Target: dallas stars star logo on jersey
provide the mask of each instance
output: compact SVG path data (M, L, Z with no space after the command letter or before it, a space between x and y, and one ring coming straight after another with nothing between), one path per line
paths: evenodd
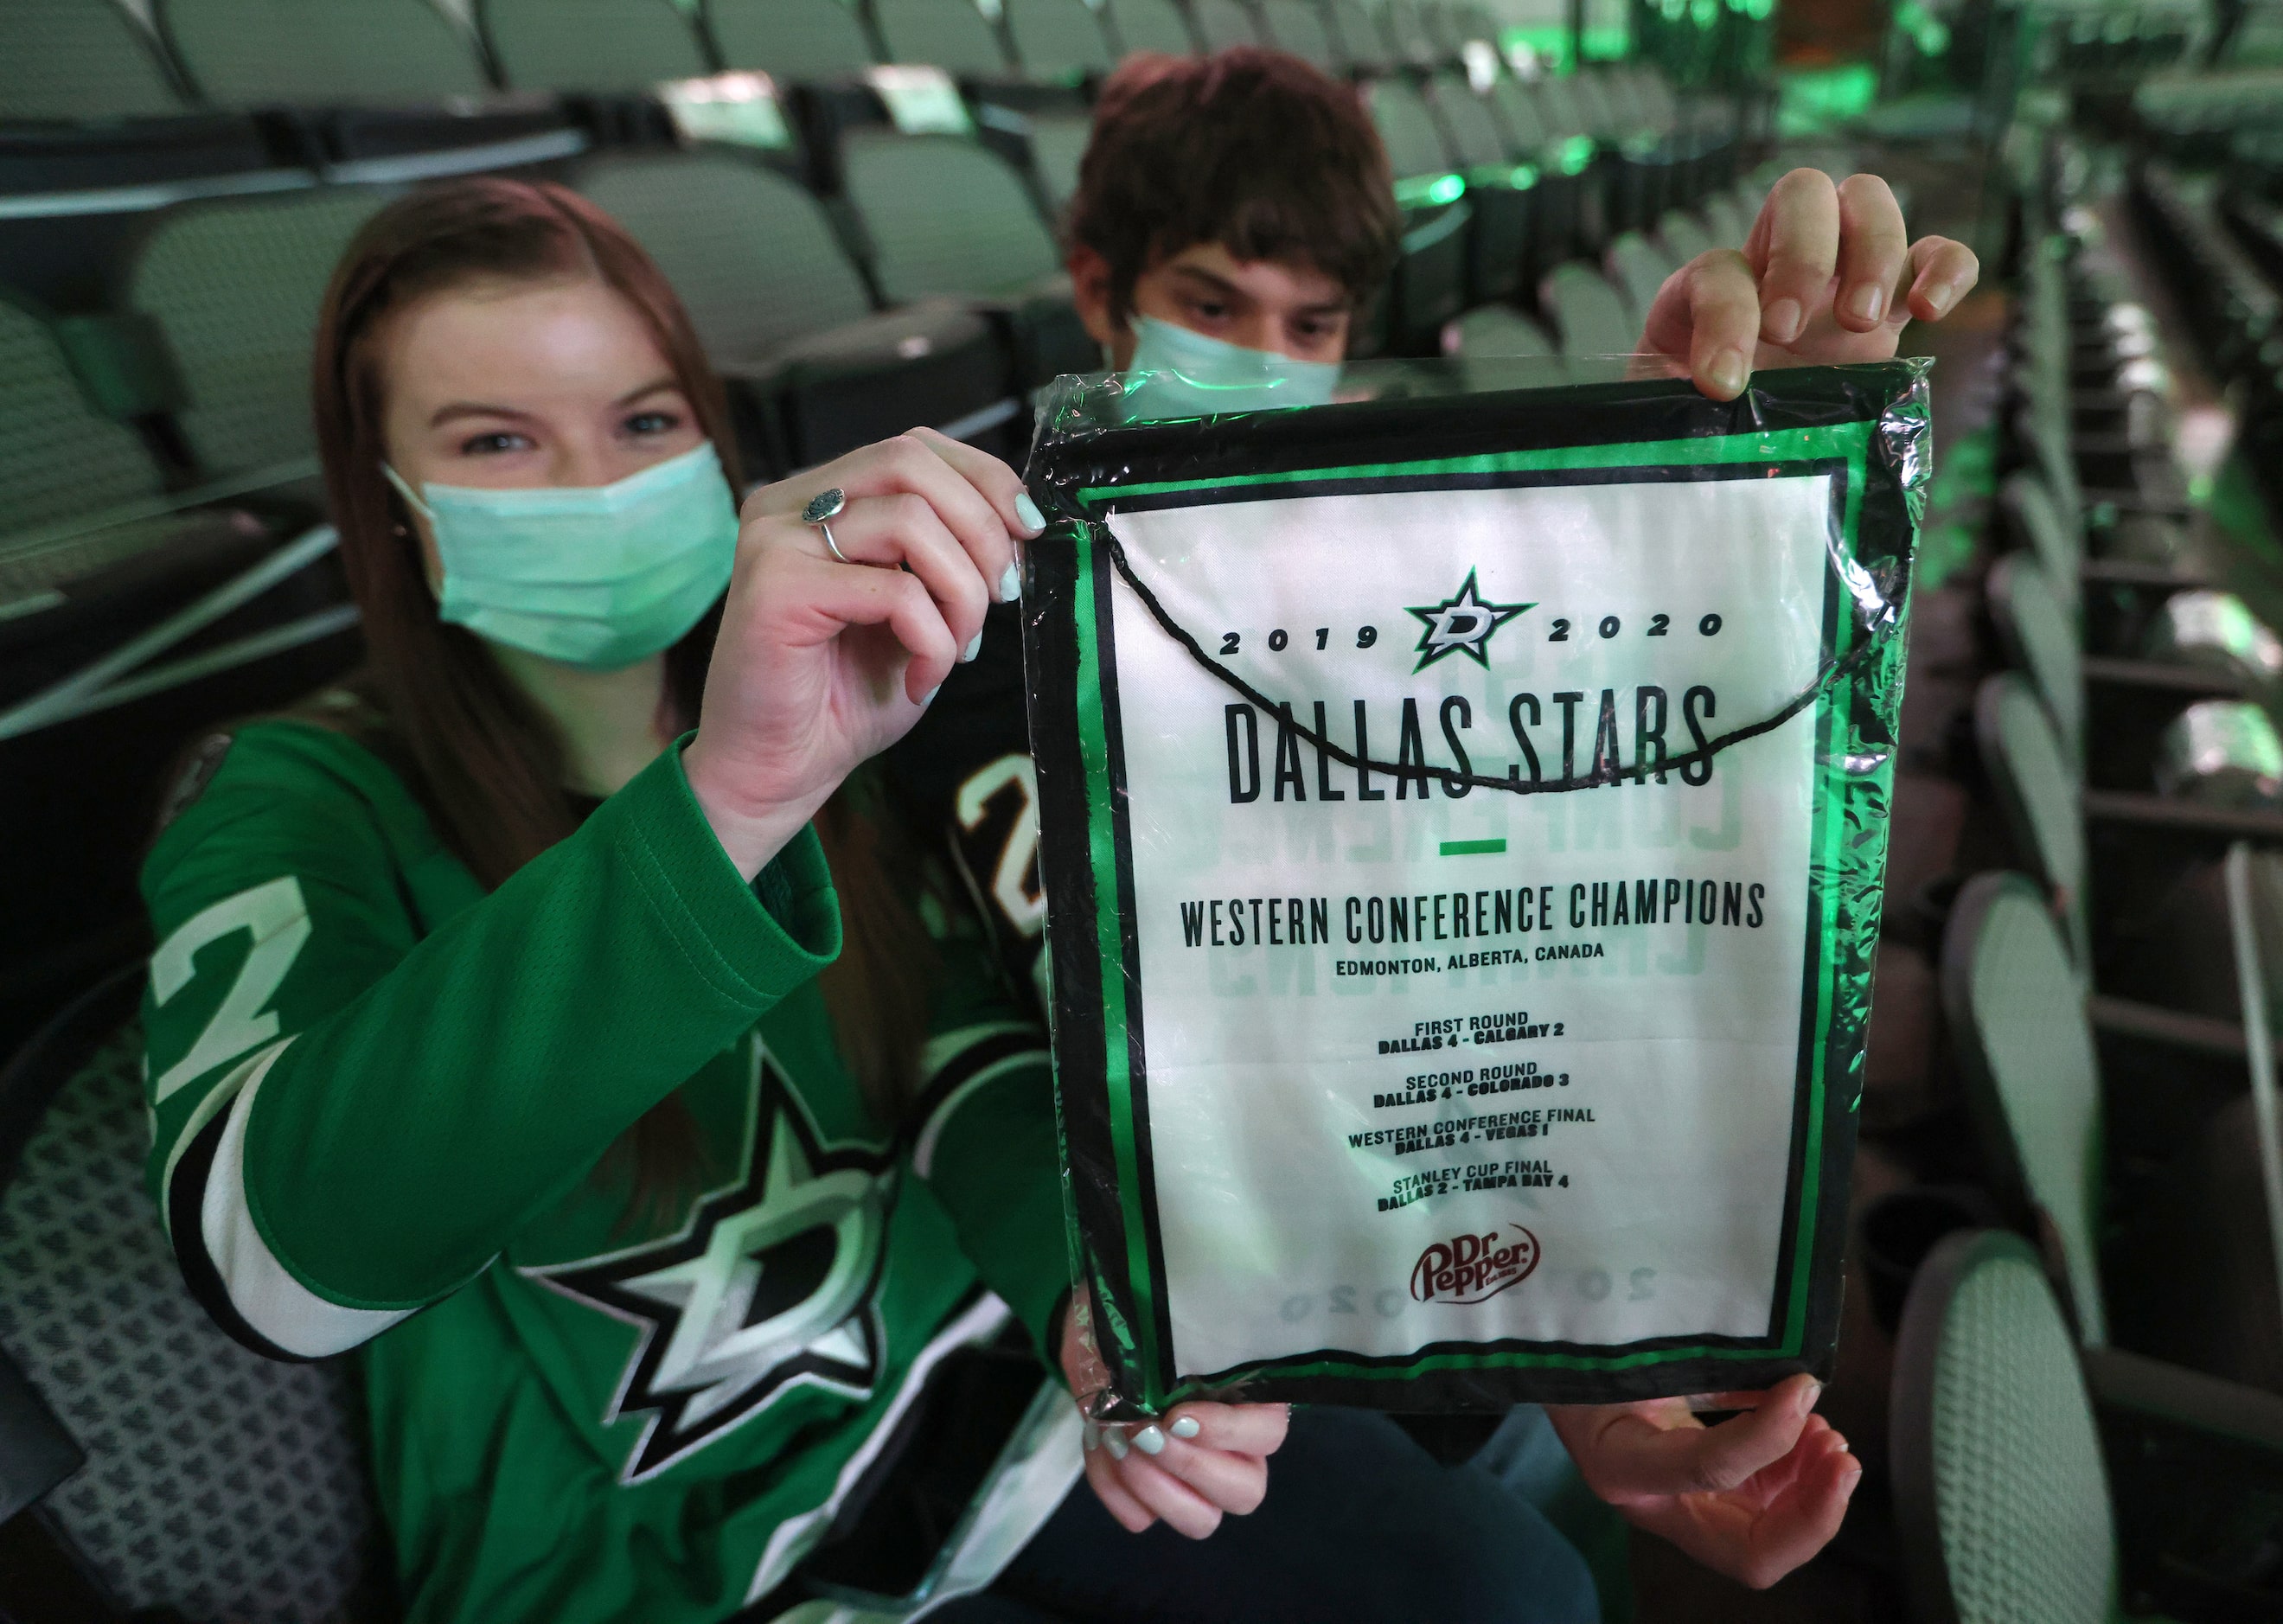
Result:
M1486 644L1497 629L1536 604L1500 605L1483 602L1479 595L1475 571L1471 570L1456 594L1438 605L1409 607L1406 611L1426 626L1415 650L1421 657L1414 668L1414 674L1452 653L1462 652L1487 668Z
M662 1471L800 1386L823 1386L859 1398L869 1394L880 1374L884 1334L870 1300L882 1261L892 1158L868 1150L823 1146L782 1076L754 1046L757 1082L743 1178L705 1197L676 1235L605 1256L526 1270L562 1294L641 1328L641 1337L603 1423L647 1410L649 1419L622 1472L622 1482L634 1483Z

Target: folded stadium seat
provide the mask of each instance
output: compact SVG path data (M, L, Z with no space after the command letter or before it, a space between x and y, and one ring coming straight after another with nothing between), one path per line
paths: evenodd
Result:
M2101 1026L2089 1011L2065 942L2037 886L2017 873L1978 875L1962 889L1944 935L1941 973L1944 1004L1983 1182L2011 1226L2039 1241L2084 1349L2147 1348L2151 1338L2170 1340L2149 1308L2181 1290L2216 1289L2201 1237L2149 1232L2167 1216L2166 1188L2213 1113L2241 1096L2245 1075L2240 1047L2227 1066L2197 1066L2186 1048L2167 1049L2143 1033L2137 1050L2110 1042L2105 1087ZM2217 1215L2221 1228L2268 1227L2268 1214L2256 1191L2246 1191L2242 1210ZM2278 1290L2274 1276L2242 1284L2265 1297ZM2163 1260L2160 1269L2121 1267L2136 1257ZM2159 1286L2152 1276L2169 1271L2181 1277Z
M160 28L202 100L222 106L423 103L456 96L480 96L490 89L476 42L425 0L330 0L316 5L303 0L157 0Z
M1346 65L1333 37L1327 17L1315 0L1257 0L1264 43L1305 60L1325 73L1341 73Z
M1386 348L1392 354L1427 353L1438 346L1442 325L1465 308L1473 252L1472 233L1477 212L1430 111L1416 89L1401 79L1389 78L1366 84L1362 92L1397 178L1395 191L1404 225L1396 267L1386 298ZM1520 241L1508 234L1508 246L1518 255Z
M1676 267L1687 265L1716 246L1710 231L1699 218L1684 209L1675 208L1667 211L1658 222L1657 234L1668 256Z
M1149 51L1179 56L1194 54L1201 48L1187 12L1173 0L1107 0L1104 14L1123 52Z
M1011 70L1007 51L997 27L971 0L871 0L872 16L891 62L939 66L959 79L1005 77Z
M477 0L479 26L504 83L516 89L566 91L638 90L664 82L706 75L715 67L690 17L672 0Z
M13 0L0 10L0 121L111 119L160 116L183 110L186 100L155 40L114 0Z
M1084 0L1009 0L1005 12L1006 23L1023 73L1030 79L1074 82L1086 76L1107 72L1115 59L1102 10Z
M1030 177L1048 218L1058 218L1077 184L1080 163L1092 133L1092 111L1077 84L1001 82L975 89L970 110L983 142Z
M688 153L619 153L590 160L578 176L579 190L620 221L656 259L686 303L707 353L731 387L748 479L781 475L919 425L976 433L965 424L1011 413L1007 353L985 317L952 301L925 301L875 315L861 274L844 252L822 204L795 181L736 154L703 151Z
M876 48L856 6L849 0L705 0L705 20L727 68L763 70L787 82L836 78L859 73L876 59Z
M2271 1616L2283 1604L2259 1557L2283 1444L2283 1404L2269 1394L2130 1355L2078 1346L2036 1250L2015 1235L1967 1229L1942 1238L1922 1261L1911 1285L1895 1353L1888 1444L1897 1564L1914 1617L1958 1620L2038 1620L2044 1624L2111 1624L2154 1607L2186 1619Z
M1666 251L1638 230L1626 230L1613 239L1604 255L1609 272L1624 295L1633 330L1637 335L1659 290L1677 264Z
M1186 0L1195 32L1209 53L1240 45L1257 45L1264 43L1251 14L1240 0Z
M1415 0L1383 0L1375 7L1380 31L1391 56L1398 64L1422 66L1439 65L1442 59Z
M92 410L51 324L39 313L0 297L0 562L15 551L19 535L160 496L162 476L134 430ZM0 610L0 620L13 619L21 609Z
M1508 298L1524 285L1535 221L1535 193L1539 176L1536 166L1519 160L1488 100L1475 92L1462 74L1439 74L1424 87L1431 109L1448 135L1450 149L1461 160L1469 198L1476 208L1469 269L1469 302L1479 303Z
M1541 324L1508 304L1487 304L1466 311L1445 327L1443 337L1445 353L1466 358L1552 359L1558 354L1552 339ZM1545 375L1545 382L1558 381L1550 371Z
M279 480L314 473L308 397L311 343L318 307L334 266L353 233L384 199L378 191L341 187L265 199L187 204L159 215L135 257L127 282L127 304L159 319L179 363L189 401L176 418L201 470L210 475L267 471Z
M61 1452L66 1474L7 1527L12 1617L100 1620L136 1618L266 1620L378 1617L388 1591L386 1543L366 1480L365 1420L351 1360L280 1363L234 1343L191 1296L145 1187L146 1126L138 1002L144 976L139 963L102 977L64 1008L0 1070L0 1367L17 1401L0 1406L11 1459L10 1485L20 1492L27 1401ZM84 1588L70 1608L45 1612L37 1603L61 1600L39 1582L74 1567Z
M900 304L933 296L955 296L990 310L1006 325L1022 387L1034 388L1061 373L1097 370L1100 352L1078 319L1053 237L1018 173L970 137L940 134L900 134L883 121L843 126L838 140L838 169L843 188L873 246L872 273L882 297Z
M1745 246L1754 223L1754 216L1744 213L1732 191L1718 191L1708 197L1700 207L1712 246L1741 252Z
M1539 308L1553 323L1560 335L1562 354L1566 357L1629 355L1636 348L1637 332L1616 289L1591 262L1575 261L1554 268L1540 283Z
M1362 74L1384 73L1396 66L1378 24L1360 0L1325 0L1322 8L1332 39L1336 58L1349 73Z

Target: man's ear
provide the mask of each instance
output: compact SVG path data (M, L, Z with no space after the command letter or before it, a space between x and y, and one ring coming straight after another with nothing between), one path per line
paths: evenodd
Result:
M1113 317L1111 266L1103 255L1090 247L1079 246L1072 247L1067 262L1076 309L1090 337L1110 355L1114 355L1122 340L1131 343L1126 324Z

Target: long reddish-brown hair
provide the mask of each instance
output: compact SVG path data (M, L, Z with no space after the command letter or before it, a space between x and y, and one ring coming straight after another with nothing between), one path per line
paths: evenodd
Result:
M344 564L360 610L369 666L360 684L374 702L385 742L450 847L491 887L577 827L578 808L565 785L565 752L544 713L509 680L479 636L440 618L403 504L383 478L385 388L379 340L388 318L420 299L475 283L593 277L627 301L646 324L721 461L734 497L742 487L726 398L681 301L658 268L621 227L588 200L559 185L481 176L422 189L378 211L350 243L325 294L314 347L316 433ZM821 980L848 1070L876 1108L892 1119L908 1096L923 1022L930 945L886 871L881 821L843 792L818 817L845 921L843 954ZM690 1115L672 1095L622 1138L614 1160L631 1160L639 1206L673 1198L696 1173L700 1157ZM696 725L720 605L666 653L666 700L674 730Z

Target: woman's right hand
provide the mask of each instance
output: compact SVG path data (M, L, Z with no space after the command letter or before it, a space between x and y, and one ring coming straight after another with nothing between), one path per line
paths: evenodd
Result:
M1043 525L1014 471L995 457L921 428L753 492L742 507L736 560L705 689L701 722L683 759L688 782L727 854L749 879L786 845L852 769L910 729L958 660L974 656L990 603L1015 594L1015 541L1037 535ZM844 564L800 514L812 498L836 487L845 492L845 507L830 523Z

